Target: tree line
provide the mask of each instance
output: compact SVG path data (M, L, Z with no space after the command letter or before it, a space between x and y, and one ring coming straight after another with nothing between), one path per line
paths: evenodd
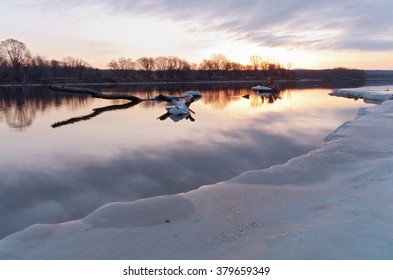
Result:
M282 78L296 78L298 72L291 69L291 63L286 66L258 55L250 56L250 64L246 65L231 61L224 54L215 54L198 64L189 62L176 56L142 57L135 60L131 58L122 57L109 61L106 69L99 69L92 67L87 61L69 56L60 60L48 59L41 55L32 55L26 44L18 40L10 38L0 42L0 83L44 83L105 82L111 83L122 82L144 82L165 81L230 80L262 79L267 77ZM358 78L359 72L351 72L350 77Z

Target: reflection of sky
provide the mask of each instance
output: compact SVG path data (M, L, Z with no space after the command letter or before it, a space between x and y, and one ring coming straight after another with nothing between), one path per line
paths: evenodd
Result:
M44 112L36 113L33 124L21 132L11 129L0 123L1 140L0 153L2 157L0 164L0 210L2 214L0 220L0 237L34 223L50 223L80 218L103 204L114 201L127 201L146 197L184 192L200 186L228 179L248 170L262 168L281 163L308 151L320 143L327 134L345 121L354 118L358 107L366 105L349 100L327 96L329 90L314 89L285 91L282 99L272 104L255 104L255 100L241 98L242 92L226 100L222 92L211 97L207 92L204 99L192 104L191 108L195 111L195 122L184 120L175 123L170 120L161 121L156 118L166 112L164 103L152 106L140 105L124 110L106 112L92 119L53 129L51 124L73 117L89 114L93 108L111 105L112 101L91 99L81 107L75 106L49 106Z

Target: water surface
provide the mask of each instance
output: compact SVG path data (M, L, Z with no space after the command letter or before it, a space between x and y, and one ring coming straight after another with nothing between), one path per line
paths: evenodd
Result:
M172 118L166 115L165 104L151 101L134 105L122 100L101 100L78 94L56 93L45 88L0 88L0 213L0 238L36 223L56 223L81 218L100 206L115 201L127 201L154 196L185 192L206 184L211 184L231 178L247 170L264 168L281 163L307 152L321 144L326 136L343 122L354 118L359 108L369 106L361 102L329 96L330 88L298 89L284 89L275 101L253 95L249 85L214 85L200 89L196 85L170 86L161 89L157 86L114 88L97 88L105 93L124 92L148 99L159 94L178 95L187 90L198 90L203 93L203 98L190 106L194 113L188 118ZM248 99L242 96L251 94Z

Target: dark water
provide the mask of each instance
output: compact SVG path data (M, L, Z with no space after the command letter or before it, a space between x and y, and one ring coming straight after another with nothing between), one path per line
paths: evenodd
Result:
M360 107L371 106L361 102L328 96L330 89L314 87L307 89L284 89L275 101L253 95L248 84L211 85L200 88L192 84L179 86L152 86L113 88L97 88L106 93L125 92L145 98L155 97L158 93L177 95L187 90L198 90L203 93L203 98L191 105L191 118L178 119L165 116L165 103L145 102L132 106L121 100L114 101L97 99L77 94L56 93L44 88L0 88L0 238L36 223L56 223L81 218L100 206L115 201L129 201L141 198L189 191L205 184L211 184L231 178L247 170L264 168L281 163L311 150L321 143L326 136L343 122L354 118ZM249 99L241 97L251 93Z

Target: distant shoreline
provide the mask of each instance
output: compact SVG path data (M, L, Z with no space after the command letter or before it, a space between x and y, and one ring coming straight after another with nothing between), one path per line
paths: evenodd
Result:
M134 82L68 82L62 83L58 82L40 83L26 83L28 84L19 83L11 84L13 83L1 84L0 82L0 87L45 87L51 85L77 86L111 86L134 85L166 85L189 84L221 84L230 83L234 84L243 83L255 83L259 84L268 80L266 79L252 79L248 80L218 80L182 81L156 81L148 82L144 81ZM320 79L275 79L274 81L279 83L300 82L312 82L335 81L344 81L345 79L330 80ZM351 79L354 81L359 81L362 79ZM386 80L383 77L382 80ZM375 80L374 78L369 80Z
M105 86L128 85L160 85L193 84L210 84L233 83L260 83L264 81L263 79L255 79L251 80L213 80L207 81L209 80L193 81L164 81L142 82L71 82L61 83L57 82L43 83L29 83L25 84L21 83L15 84L0 84L0 87L34 87L54 85L72 85L95 86ZM274 81L281 82L285 82L322 81L322 79L302 79L298 80L292 79L288 80L282 79L278 79Z
M25 84L21 83L0 83L0 88L12 88L35 87L46 87L51 85L72 86L131 86L144 85L148 86L163 85L182 85L193 84L191 85L199 84L203 85L216 84L248 84L246 83L260 84L267 81L267 78L258 79L228 80L196 80L174 81L153 81L117 82L60 82L52 81L54 82L36 83L29 83ZM349 81L357 82L361 81L368 82L377 82L393 81L393 77L369 77L371 78L359 79L322 79L309 79L305 78L293 79L274 79L275 82L280 83L296 83L319 82L351 82Z

